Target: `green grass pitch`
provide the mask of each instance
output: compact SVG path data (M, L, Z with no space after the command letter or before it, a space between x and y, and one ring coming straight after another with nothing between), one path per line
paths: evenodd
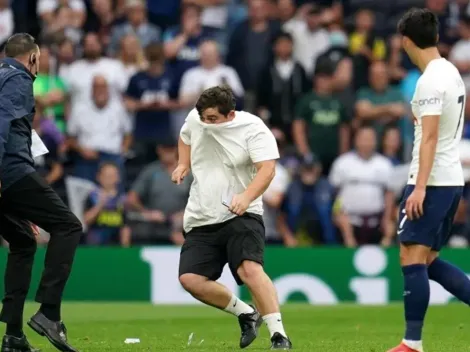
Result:
M67 325L70 343L82 352L181 351L231 351L238 350L239 329L237 320L232 316L214 309L202 306L152 306L148 304L110 303L66 303L63 307L63 318ZM403 317L402 308L399 304L383 307L363 307L351 305L342 305L331 307L321 307L298 304L288 304L282 308L285 327L293 342L295 351L322 352L330 351L339 352L384 352L393 347L400 341L403 331ZM470 311L466 306L459 304L429 308L424 336L425 352L461 352L470 351ZM260 336L246 351L260 351L269 349L268 331L263 323ZM44 338L39 337L26 326L25 332L33 345L40 348L43 352L55 351ZM127 345L123 342L127 338L140 338L141 344ZM28 318L38 306L34 304L28 304L25 314ZM188 337L193 332L192 342L188 346Z

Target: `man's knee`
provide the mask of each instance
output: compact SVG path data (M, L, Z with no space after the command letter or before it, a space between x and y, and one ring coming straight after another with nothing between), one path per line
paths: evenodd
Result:
M73 214L70 210L67 214L67 218L65 223L67 224L67 233L73 236L75 236L79 238L83 233L83 228L82 224L75 214Z
M241 280L246 283L256 279L262 274L264 273L264 270L261 264L253 261L248 260L244 260L237 270L237 273Z
M429 257L431 253L431 248L427 247L423 245L415 244L400 244L400 260L401 266L404 266L416 264L428 264Z
M185 273L187 274L182 274L179 278L179 280L181 284L185 290L191 293L195 293L199 292L201 288L208 279L205 277L200 275L189 273Z

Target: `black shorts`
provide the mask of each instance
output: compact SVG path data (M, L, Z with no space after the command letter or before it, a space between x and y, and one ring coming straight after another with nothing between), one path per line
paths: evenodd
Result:
M224 267L228 262L231 272L239 286L243 284L237 273L237 270L244 260L253 261L263 265L265 242L265 230L262 217L258 215L246 213L242 216L236 217L223 223L216 224L198 227L193 229L185 235L185 242L181 250L179 269L179 276L189 273L200 275L215 281L221 276Z

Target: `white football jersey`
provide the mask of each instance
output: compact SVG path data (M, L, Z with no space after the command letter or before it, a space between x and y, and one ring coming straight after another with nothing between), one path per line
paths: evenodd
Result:
M466 89L464 83L456 67L444 58L431 60L418 81L412 101L412 111L415 119L414 142L411 165L407 184L415 184L419 168L419 153L422 136L422 119L433 115L440 115L438 141L432 170L427 185L432 186L464 186L463 173L459 153L459 145L463 131Z

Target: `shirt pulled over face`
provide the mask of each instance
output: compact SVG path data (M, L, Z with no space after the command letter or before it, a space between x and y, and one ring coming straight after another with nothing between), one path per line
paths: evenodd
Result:
M243 111L237 111L233 120L218 124L208 124L201 121L198 112L194 109L189 114L179 136L184 143L191 146L191 167L194 180L191 186L190 194L184 217L184 228L187 233L193 228L223 222L235 217L223 203L236 194L244 192L256 175L256 163L280 158L276 142L272 133L259 117ZM263 211L262 200L260 196L248 207L247 212L262 215Z

